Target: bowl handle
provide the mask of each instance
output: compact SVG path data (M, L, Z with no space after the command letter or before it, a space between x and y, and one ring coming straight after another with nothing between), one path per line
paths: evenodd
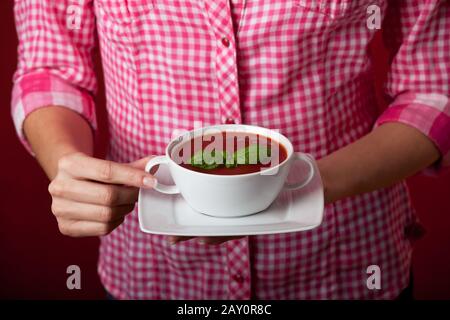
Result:
M291 190L300 189L306 186L312 179L314 175L314 168L313 161L308 155L300 153L294 153L293 156L294 157L293 161L302 161L306 163L308 165L309 169L308 177L303 181L292 183L285 182L284 186L284 190L285 189Z
M176 185L166 185L161 183L156 180L156 183L153 189L162 193L167 194L176 194L181 193ZM157 156L152 158L151 158L146 165L145 170L146 172L150 173L151 170L154 166L163 164L168 165L169 161L168 157L166 156Z

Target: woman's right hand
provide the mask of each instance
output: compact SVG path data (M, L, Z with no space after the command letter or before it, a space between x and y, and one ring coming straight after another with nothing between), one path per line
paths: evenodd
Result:
M125 164L93 158L83 153L72 153L59 158L57 173L49 186L49 191L52 197L52 211L58 222L59 229L62 234L74 237L95 236L100 236L108 234L122 223L126 215L133 210L138 197L138 191L140 187L147 188L153 188L155 181L152 175L143 171L150 157L144 158L132 163Z

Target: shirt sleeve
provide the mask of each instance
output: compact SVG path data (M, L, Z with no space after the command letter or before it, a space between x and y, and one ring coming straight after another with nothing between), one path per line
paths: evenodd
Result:
M417 0L397 1L390 1L383 26L383 34L387 45L394 54L392 58L391 68L387 78L386 92L393 101L378 119L375 126L388 122L399 122L414 127L431 139L439 150L442 156L439 162L425 172L435 172L450 165L450 21L450 0Z
M11 113L18 136L28 151L32 152L23 132L23 122L28 115L35 110L49 106L59 106L67 108L76 112L86 119L93 129L96 129L95 107L93 97L96 91L96 81L92 56L95 44L95 20L91 0L84 1L22 0L16 0L14 7L15 21L19 40L18 55L18 66L13 78L13 87Z

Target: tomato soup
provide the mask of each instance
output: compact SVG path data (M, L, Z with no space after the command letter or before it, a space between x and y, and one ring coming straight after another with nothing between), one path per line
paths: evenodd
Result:
M236 175L254 173L277 165L283 162L287 157L287 152L284 146L268 137L256 134L245 132L221 132L216 134L209 134L192 138L188 141L181 142L179 146L173 148L171 158L177 163L183 167L193 171L209 174L222 175Z

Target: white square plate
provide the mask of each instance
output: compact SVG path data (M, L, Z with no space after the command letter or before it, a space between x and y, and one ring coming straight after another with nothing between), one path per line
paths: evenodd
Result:
M184 200L181 195L172 195L162 194L156 191L147 189L141 189L139 194L138 209L140 228L143 232L155 234L186 236L229 236L270 234L303 231L313 229L321 224L324 210L323 187L316 163L314 163L315 174L311 182L303 189L292 191L283 190L269 208L259 213L244 217L230 218L220 218L208 216L200 213L191 208ZM164 181L170 180L168 170L162 165L155 176ZM293 164L291 171L296 170Z

